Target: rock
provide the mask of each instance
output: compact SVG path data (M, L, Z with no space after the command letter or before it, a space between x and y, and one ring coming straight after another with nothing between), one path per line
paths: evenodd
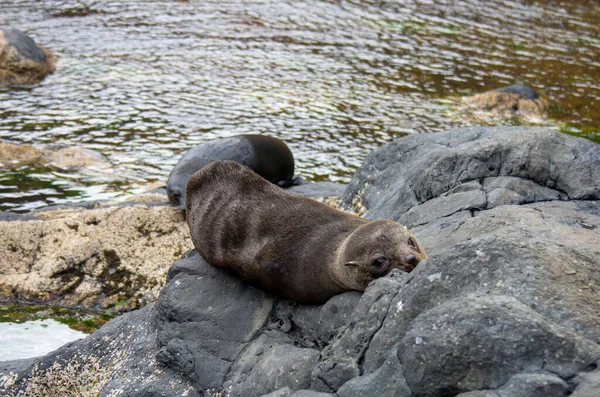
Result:
M260 397L289 397L292 393L292 392L289 387L285 387L278 390L268 394L266 394Z
M430 255L409 274L396 271L371 283L364 293L350 292L338 295L322 305L303 305L276 297L244 283L227 272L209 266L192 250L173 265L157 303L120 317L90 337L73 343L34 362L0 363L0 394L22 390L49 377L61 379L83 370L76 387L106 395L121 393L125 395L168 395L172 374L177 374L176 390L198 395L263 396L458 396L478 397L559 396L596 397L600 388L600 302L598 298L600 258L600 145L545 129L517 128L472 128L406 137L374 151L353 178L344 195L345 204L363 209L369 218L388 217L409 220ZM65 368L64 358L75 352L92 352L103 364L100 379L91 378L82 366ZM118 349L131 346L118 370L111 372L116 363L113 349L98 345L100 339ZM132 385L143 375L143 383L134 389Z
M364 354L369 345L370 341L381 326L389 310L390 302L402 282L395 279L404 275L398 271L393 271L390 276L378 279L371 283L356 306L351 316L353 320L346 326L341 329L334 341L323 349L319 362L313 371L311 389L326 392L334 392L350 379L361 375L360 363L364 360Z
M294 168L294 159L292 154L285 142L277 138L261 135L241 135L213 140L196 146L186 151L168 176L167 191L171 203L181 208L185 208L185 188L190 177L197 171L209 163L218 160L232 160L247 166L270 182L285 186L294 184L293 178Z
M333 394L317 392L310 390L298 390L290 395L290 397L331 397L335 396Z
M24 166L46 166L58 169L62 171L72 171L86 169L100 173L107 174L114 170L108 159L101 154L92 150L76 147L66 147L59 145L49 145L41 148L28 144L13 144L6 142L0 141L0 168L8 169L17 168Z
M483 391L472 391L464 393L457 394L456 397L502 397L497 392L493 391L485 390L481 390Z
M371 395L375 396L406 397L413 397L412 392L406 383L403 373L402 366L397 358L397 349L392 349L385 363L377 370L370 374L364 376L356 377L347 382L338 390L337 395L340 397L359 397Z
M430 310L416 318L402 340L398 349L403 367L413 369L405 372L407 382L415 395L450 395L471 390L500 388L512 376L524 370L529 372L545 370L556 374L563 379L569 379L579 371L600 358L600 346L548 321L515 299L498 296L465 296L448 302ZM524 378L512 378L513 385L507 387L514 390L518 383L524 388ZM563 380L560 386L549 386L548 390L558 387L562 391L566 391L566 384ZM530 392L536 388L532 385ZM534 396L526 393L521 395Z
M521 84L513 85L462 98L462 106L459 106L460 111L475 121L489 121L490 117L497 117L506 119L517 118L530 123L535 122L540 122L547 103L538 95L536 91L529 87Z
M109 322L94 334L83 340L76 341L66 345L58 350L36 360L28 365L17 368L4 368L0 365L0 395L38 396L45 395L65 396L63 395L108 396L121 395L133 397L186 395L192 397L200 397L199 393L190 386L188 381L179 374L159 365L152 350L156 343L155 334L151 324L155 305L151 304L138 311L128 313Z
M368 211L367 219L395 219L411 228L462 211L477 211L493 208L498 205L521 204L558 198L565 200L600 200L600 146L584 139L573 139L569 136L549 129L530 127L469 127L433 134L414 134L387 144L368 155L361 167L352 178L343 198L346 205L354 207L355 211Z
M531 374L517 374L510 378L508 382L501 387L499 391L501 397L561 397L569 394L569 385L565 381L554 375L547 373L533 373Z
M37 45L28 35L21 31L11 28L0 30L0 85L8 86L13 85L26 85L35 83L41 80L47 75L55 71L56 58L46 49Z
M89 307L111 307L121 310L135 308L155 299L164 282L167 270L173 260L192 247L184 216L180 211L165 204L160 205L132 203L126 206L98 206L94 209L74 208L37 211L32 216L0 222L0 232L3 242L0 246L0 293L4 298L24 300L37 300L64 305L81 305Z
M230 382L230 397L240 396L263 395L283 387L300 388L308 388L310 384L310 377L312 369L319 359L319 351L308 348L297 347L290 343L281 344L280 339L286 338L275 333L274 337L263 334L247 349L232 368L235 377Z
M346 186L345 184L330 182L315 182L311 183L308 183L296 186L292 186L288 188L288 190L314 199L321 198L334 197L341 196L344 192Z
M600 395L600 370L597 369L597 365L591 365L590 367L585 369L590 371L581 373L576 377L573 383L577 384L577 386L571 395L573 397L595 397Z
M159 351L158 358L166 366L182 373L200 389L221 388L233 362L257 334L269 317L274 300L271 295L241 282L226 272L209 265L193 250L192 253L176 262L169 274L169 281L162 291L158 301L156 322Z

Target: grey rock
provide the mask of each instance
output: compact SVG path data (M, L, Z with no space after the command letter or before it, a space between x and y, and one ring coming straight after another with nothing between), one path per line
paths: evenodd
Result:
M569 394L569 385L563 380L555 375L544 373L537 373L529 374L518 374L511 377L508 382L501 387L498 391L501 397L562 397Z
M293 185L294 161L293 155L285 143L280 139L263 135L240 135L227 138L212 140L193 147L184 153L169 175L167 183L167 193L171 203L181 208L185 208L185 191L187 182L192 175L210 162L221 160L231 160L247 166L260 175L271 182L276 183L282 186Z
M456 397L500 397L500 396L497 392L488 390L480 390L476 391L473 391L457 394Z
M332 182L313 182L296 186L292 186L288 188L288 190L311 198L332 197L342 196L347 186L344 184Z
M513 93L524 99L531 100L539 99L538 93L532 88L522 84L516 84L508 86L493 90L493 91L498 92L502 92Z
M390 397L412 397L413 395L404 378L402 366L398 359L396 349L392 349L387 359L383 365L373 373L367 375L354 378L344 384L337 392L338 397L359 397L373 395L371 396Z
M335 340L322 351L320 360L312 374L311 389L326 392L334 392L350 379L361 375L359 362L363 360L365 352L373 336L379 329L388 313L390 302L402 284L405 274L395 270L390 276L379 279L371 283L358 303L352 315L354 320L341 330Z
M600 277L596 270L600 264L600 236L598 231L577 226L580 220L593 224L600 223L600 218L577 210L574 202L550 202L518 206L504 206L483 212L465 220L458 218L454 227L420 231L419 237L426 247L437 246L425 262L421 263L408 275L391 302L391 308L378 332L373 337L365 354L364 367L366 371L372 371L379 367L386 358L380 353L391 349L398 335L402 336L410 324L419 314L450 300L468 294L513 296L547 318L597 343L600 339L600 331L596 325L597 317L596 285L600 285ZM432 235L423 234L427 231L431 231Z
M600 330L598 326L600 269L600 146L545 129L525 128L474 128L402 138L372 153L343 194L347 205L364 208L370 218L387 217L408 221L430 255L408 274L397 271L372 283L365 292L346 292L321 305L305 305L276 297L245 284L227 272L210 267L193 249L172 265L166 283L156 304L114 320L95 334L38 360L18 363L0 363L0 392L29 391L45 376L57 376L57 372L48 372L53 363L66 364L76 352L91 352L98 361L82 361L78 355L75 362L100 362L104 375L93 391L101 395L158 396L187 392L191 395L223 393L235 396L433 396L497 397L558 396L596 397L600 388ZM70 370L62 368L58 374L64 377ZM93 381L86 373L78 379Z
M310 386L310 378L311 372L319 357L319 350L297 347L291 344L281 344L280 339L286 340L285 335L279 338L268 335L260 335L244 352L236 361L230 372L231 379L228 383L231 397L251 397L266 394L284 387L288 387L293 390L306 388Z
M23 32L16 29L9 28L3 30L4 36L8 43L12 46L24 57L35 62L45 62L47 58L44 52L36 44L33 39Z
M597 363L589 367L590 371L586 371L582 372L574 379L574 383L578 385L571 395L571 397L595 397L600 396L600 372Z
M289 387L285 387L278 390L268 394L266 394L260 397L289 397L292 393L292 392Z
M84 339L70 343L47 355L35 359L23 360L8 367L4 362L0 367L0 395L72 395L74 389L82 395L110 396L114 395L135 396L162 396L187 395L193 397L199 397L199 393L180 374L160 366L155 358L156 341L151 319L154 315L154 304L150 304L139 310L125 314L109 322L98 331Z
M547 370L565 379L576 375L580 369L600 359L600 346L585 339L562 327L555 325L515 299L498 296L466 296L448 302L426 312L415 319L399 345L399 354L403 368L412 368L404 374L408 384L415 395L445 395L481 389L495 389L507 382L511 376L524 370L528 372ZM514 384L506 386L512 392L519 384L524 385L526 378L514 379ZM540 386L539 377L532 386Z
M408 220L419 219L432 220L427 214L433 205L426 202L433 200L451 203L454 195L459 202L454 204L455 211L489 209L498 204L521 204L525 198L520 194L495 192L492 201L482 202L468 195L463 201L465 189L456 189L465 184L470 184L467 191L483 190L482 180L494 185L490 178L509 177L525 179L539 186L544 194L538 197L535 193L529 200L542 201L553 195L574 200L598 200L600 196L600 146L582 138L575 138L545 128L523 127L469 127L433 134L414 134L397 140L383 146L368 155L361 167L352 178L343 196L345 206L364 207L370 219L390 219L399 220L411 210ZM517 191L532 185L528 183L517 187ZM447 212L440 212L439 216L452 215Z
M277 303L268 328L280 330L287 333L294 339L294 343L301 346L321 349L330 343L341 328L349 324L353 319L353 313L362 294L357 291L349 291L333 297L322 305L311 305L301 304L291 300L282 300Z
M25 33L19 30L11 28L0 28L0 85L4 86L33 84L55 70L56 58L51 52L44 48L37 45L32 38Z
M25 214L15 213L7 211L0 211L0 222L22 221L36 220L40 220L37 217L31 214Z
M290 397L334 397L334 395L329 393L316 392L311 390L299 390L290 395Z
M163 365L181 372L199 389L220 388L234 360L257 334L259 329L266 323L273 304L272 296L240 281L225 271L209 266L199 255L195 254L179 260L174 266L185 269L194 269L189 273L182 271L169 275L169 281L162 290L157 303L157 313L155 321L159 351L158 358Z

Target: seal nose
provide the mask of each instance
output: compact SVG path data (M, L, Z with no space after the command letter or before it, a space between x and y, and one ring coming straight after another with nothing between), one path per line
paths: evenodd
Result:
M414 267L418 262L416 256L413 254L409 254L408 256L407 254L406 260L407 264L408 264Z

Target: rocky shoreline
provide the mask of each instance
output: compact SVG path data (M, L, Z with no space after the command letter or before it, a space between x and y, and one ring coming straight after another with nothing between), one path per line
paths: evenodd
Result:
M322 305L304 305L276 297L243 283L222 270L211 267L193 250L182 255L171 267L156 302L112 320L94 334L40 358L0 363L0 394L13 396L74 394L108 396L314 396L459 396L468 397L556 396L593 397L600 391L600 271L600 145L543 128L515 127L471 127L433 134L408 135L370 153L341 196L345 207L372 219L394 219L409 226L425 247L430 257L408 275L397 271L372 283L364 293L348 292L334 297Z

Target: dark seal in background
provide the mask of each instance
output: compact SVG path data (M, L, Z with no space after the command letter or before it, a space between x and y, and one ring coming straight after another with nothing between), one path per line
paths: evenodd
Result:
M283 187L296 184L293 177L295 164L293 154L285 143L280 139L263 135L241 135L232 137L218 139L201 144L190 149L185 153L170 173L167 183L167 193L171 203L181 208L185 208L185 191L188 180L194 173L209 163L218 160L231 160L248 167L261 176L271 182Z

